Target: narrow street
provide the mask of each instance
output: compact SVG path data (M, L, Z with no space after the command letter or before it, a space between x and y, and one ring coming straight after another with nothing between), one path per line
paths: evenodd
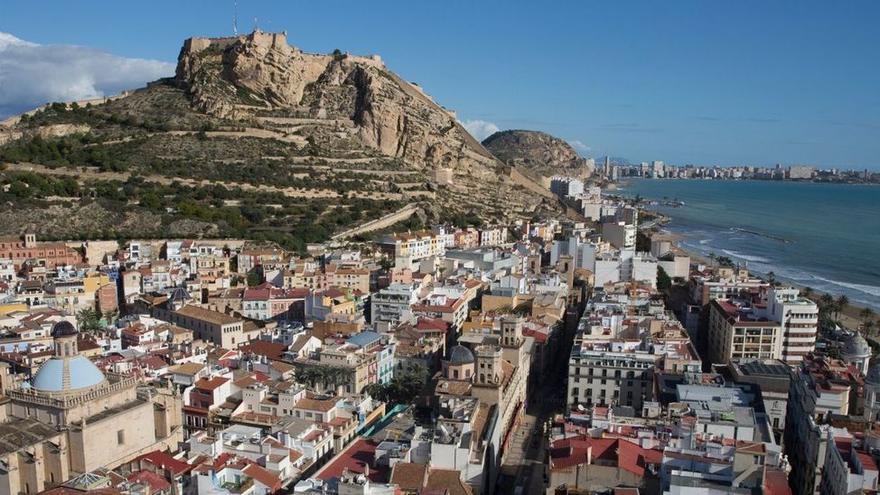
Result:
M531 389L531 395L528 400L528 407L521 421L514 429L504 463L502 464L497 493L506 495L535 494L545 493L546 489L545 475L549 475L547 468L548 449L545 423L557 412L561 412L566 392L568 360L574 335L568 337L555 358L553 368L543 377L539 385Z

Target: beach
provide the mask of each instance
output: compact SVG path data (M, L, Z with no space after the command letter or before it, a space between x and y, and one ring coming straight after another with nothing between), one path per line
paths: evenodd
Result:
M845 294L855 307L866 306L880 312L880 257L875 256L880 249L880 188L870 186L801 183L774 181L733 181L632 179L621 185L616 193L632 197L639 196L654 203L648 207L671 219L659 229L680 236L679 247L703 258L724 256L758 274L773 273L777 279L795 286L810 287L815 293ZM670 206L677 201L681 206Z

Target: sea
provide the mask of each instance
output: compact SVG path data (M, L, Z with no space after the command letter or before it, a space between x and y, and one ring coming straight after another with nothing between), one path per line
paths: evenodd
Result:
M880 311L880 186L812 183L805 182L664 179L630 179L620 185L618 194L658 201L658 205L650 207L672 219L662 228L681 237L679 243L682 248L704 256L725 256L759 274L774 273L777 279L836 295L845 294L852 303Z

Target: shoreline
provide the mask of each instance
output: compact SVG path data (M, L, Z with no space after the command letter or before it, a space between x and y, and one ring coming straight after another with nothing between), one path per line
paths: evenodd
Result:
M828 181L821 181L801 179L787 179L783 180L775 179L745 178L734 179L728 178L686 178L680 177L656 178L633 176L626 176L619 179L617 184L625 185L629 180L664 181L690 181L699 182L703 181L734 182L757 182L780 183L805 184L830 185L853 186L880 186L880 182L860 182Z
M875 308L868 305L861 305L849 302L841 311L838 323L846 329L861 332L863 321L860 315L861 311L868 307L878 313L872 319L880 324L880 312ZM826 294L830 295L836 300L839 295L809 287L812 293L808 296L804 295L804 291L808 286L794 282L783 277L776 280L799 290L803 296L818 304L821 297ZM691 263L695 261L700 264L715 267L721 266L717 261L680 245L676 242L674 250L690 257ZM645 230L649 237L655 233L662 234L658 228L659 224ZM766 274L749 269L750 275L754 275L766 282ZM671 217L654 212L659 216L667 218Z
M699 252L701 261L713 265L707 259L712 253L729 258L762 278L769 272L775 272L777 279L795 287L811 287L816 293L827 293L836 298L845 294L854 306L880 312L880 286L874 274L879 273L875 258L866 256L867 250L848 257L830 243L828 235L818 228L840 233L849 241L855 238L864 239L870 247L880 241L875 228L862 235L855 224L845 222L838 227L826 221L822 213L845 215L844 208L857 207L862 214L855 216L866 228L878 225L874 212L879 213L872 189L851 189L849 193L839 188L806 186L803 181L796 181L788 188L777 181L731 180L702 181L690 179L644 179L632 178L611 194L632 204L633 197L640 196L639 209L670 218L671 222L654 229L682 236L678 247L695 258ZM804 210L822 220L804 220L811 230L789 228L787 224L762 223L756 219L760 208L744 205L745 221L730 213L734 201L748 201L749 196L763 191L780 195L780 201L789 198L781 207L788 218L795 212L800 211L799 203L817 195L826 202L827 210L804 204ZM660 197L687 200L687 211L656 205ZM781 204L763 200L765 205ZM829 254L843 258L828 258ZM805 242L802 248L796 243Z

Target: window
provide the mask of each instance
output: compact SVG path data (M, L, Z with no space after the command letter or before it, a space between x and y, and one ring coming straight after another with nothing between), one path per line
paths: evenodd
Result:
M125 442L125 430L118 430L117 433L117 441L118 445L123 445Z

